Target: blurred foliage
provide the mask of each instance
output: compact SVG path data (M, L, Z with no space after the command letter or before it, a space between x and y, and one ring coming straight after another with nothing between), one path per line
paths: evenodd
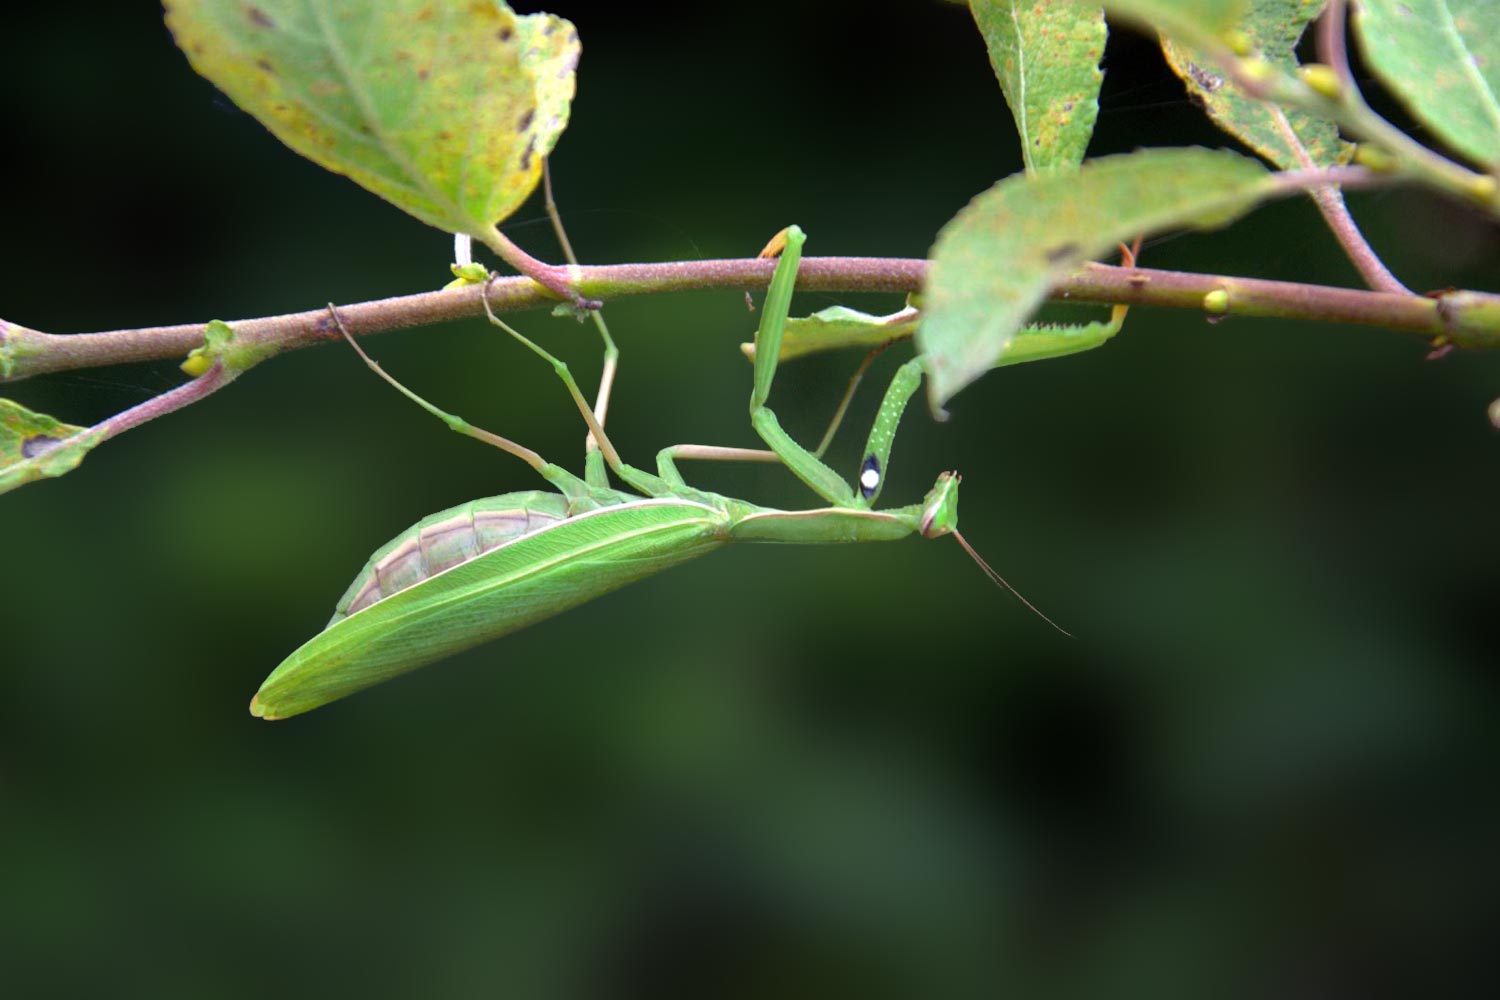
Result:
M964 532L1015 584L1079 638L1066 641L985 581L953 544L732 549L298 721L268 726L244 710L265 672L318 627L370 550L425 512L533 483L522 465L441 430L335 345L276 358L202 404L119 438L68 478L6 496L0 652L0 972L17 995L195 997L341 991L367 996L1037 996L1478 995L1497 891L1495 612L1500 443L1484 414L1500 387L1497 358L1456 354L1426 363L1422 346L1383 331L1229 321L1140 310L1103 350L994 372L956 399L948 425L910 414L886 486L891 503L917 497L941 468L964 471ZM578 102L553 167L575 245L589 262L749 254L794 220L818 254L924 255L937 229L975 194L1020 166L1013 125L966 9L933 1L874 18L865 5L773 2L750 19L732 5L566 8L584 39ZM191 71L147 4L8 10L0 24L12 86L0 95L10 205L0 315L51 333L261 315L439 287L452 242L286 150ZM725 292L611 304L623 366L610 428L636 461L678 440L747 445L744 296ZM561 390L515 346L477 322L376 337L368 346L391 371L451 410L576 466L584 435ZM1500 242L1462 210L1411 192L1351 195L1373 243L1412 287L1494 287ZM1309 203L1264 207L1230 230L1148 246L1144 264L1356 284ZM1093 154L1219 139L1146 41L1113 37ZM84 425L180 381L166 363L50 377L12 386L23 405ZM772 404L795 432L815 436L857 357L812 359L785 367ZM771 503L805 503L801 486L768 468L701 468L696 480ZM520 320L589 374L598 352L591 330L536 314ZM542 257L557 257L533 202L507 232ZM847 304L886 313L900 301L867 296ZM849 419L869 421L873 390Z

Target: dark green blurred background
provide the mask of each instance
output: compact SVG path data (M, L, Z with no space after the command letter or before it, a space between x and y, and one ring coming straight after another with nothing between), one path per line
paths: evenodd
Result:
M455 660L282 725L251 719L247 699L281 657L318 630L368 552L425 513L478 496L539 485L521 463L445 432L333 346L279 358L208 401L101 447L75 474L0 498L5 535L0 647L0 970L8 995L202 997L347 990L369 996L1266 996L1462 995L1484 967L1495 894L1499 440L1484 411L1500 390L1500 358L1424 359L1424 345L1383 331L1139 311L1105 350L995 373L958 397L946 426L912 407L884 497L911 503L943 468L964 471L963 528L977 549L1077 638L1066 640L986 581L953 543L810 549L741 546L676 570ZM1012 125L966 11L937 1L564 6L585 40L578 101L553 167L575 244L590 263L746 255L795 220L817 254L925 255L938 228L973 195L1019 167ZM6 224L0 316L52 333L263 315L431 289L445 281L450 239L292 154L190 71L149 3L95 3L0 14ZM624 363L609 427L634 462L680 440L747 445L749 371L735 348L753 324L737 292L611 303ZM478 321L370 340L387 369L446 407L576 467L583 429L545 367ZM1500 286L1498 233L1452 205L1405 190L1352 198L1374 244L1412 288ZM1147 265L1356 284L1308 202L1269 206L1228 232L1171 239L1147 249ZM1152 144L1221 143L1141 39L1113 39L1095 154ZM55 376L5 388L21 402L87 424L181 382L166 363ZM785 369L773 403L794 432L814 437L856 358L832 357ZM693 468L697 482L770 503L806 504L805 490L775 469ZM518 320L594 379L598 355L591 331L535 313ZM534 204L508 230L540 257L558 256ZM878 393L869 391L837 461L851 466Z

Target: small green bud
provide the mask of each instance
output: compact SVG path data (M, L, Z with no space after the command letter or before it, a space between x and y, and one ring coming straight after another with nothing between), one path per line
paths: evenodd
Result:
M1269 83L1277 77L1277 70L1270 62L1260 57L1252 57L1244 60L1241 64L1241 73L1248 82L1254 85L1263 85Z
M201 349L195 349L180 366L180 370L194 378L202 376L211 367L212 361Z
M451 264L451 270L456 279L443 287L447 290L485 283L489 280L489 270L481 264L471 262L467 264Z
M1494 175L1486 174L1474 178L1469 185L1470 194L1477 200L1493 208L1500 191L1500 183Z
M235 338L234 331L227 323L217 319L211 321L205 326L204 343L190 352L186 359L180 366L180 370L192 377L198 377L206 373L215 361L224 359L225 353Z
M1337 73L1328 65L1317 63L1311 63L1298 67L1297 75L1308 88L1328 99L1337 102L1342 102L1344 95L1343 85Z
M1360 144L1354 149L1353 162L1373 171L1383 173L1393 171L1397 165L1396 159L1387 151L1380 147L1367 144Z
M1244 58L1250 56L1255 50L1254 40L1246 33L1238 30L1233 30L1224 35L1222 39L1228 48L1237 56Z
M1221 289L1216 289L1203 296L1203 310L1211 316L1222 316L1228 314L1230 302L1228 291Z

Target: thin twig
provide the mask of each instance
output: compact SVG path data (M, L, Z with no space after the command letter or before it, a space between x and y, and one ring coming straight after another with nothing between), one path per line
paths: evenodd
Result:
M1389 271L1363 236L1348 210L1339 187L1334 184L1311 187L1308 192L1340 245L1370 287L1378 291L1409 293L1408 289ZM1281 133L1284 141L1304 171L1315 171L1320 169L1306 149L1280 106L1267 103L1266 107Z
M1217 275L1091 265L1055 285L1053 299L1202 310L1202 295L1224 288L1238 289L1230 314L1334 322L1377 327L1424 336L1448 336L1464 347L1500 347L1500 331L1464 327L1460 317L1445 317L1438 298ZM47 373L150 360L179 359L203 343L205 323L71 335L47 334L0 320L0 357L10 364L9 382ZM580 267L576 287L585 294L605 299L688 290L761 290L767 287L776 262L768 259L747 258ZM340 315L355 337L484 315L483 288L472 286L338 306ZM799 291L910 293L922 289L929 263L921 259L842 257L815 257L802 260L796 286ZM325 306L303 312L230 321L238 342L285 351L341 339ZM556 301L527 278L496 278L489 291L490 304L497 313L554 307Z
M214 361L203 374L186 383L109 417L90 427L82 428L65 438L51 442L45 449L28 455L0 471L0 492L5 492L37 480L61 475L80 461L88 451L130 429L199 401L231 382L234 376L227 371L221 361ZM60 455L71 460L65 465L58 465Z
M1329 66L1337 76L1342 89L1352 91L1356 86L1349 64L1345 34L1346 6L1345 0L1329 0L1317 26L1317 49L1320 61Z

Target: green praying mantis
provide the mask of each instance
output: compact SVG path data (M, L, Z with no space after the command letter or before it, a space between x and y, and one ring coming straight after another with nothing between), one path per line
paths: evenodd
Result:
M450 427L527 461L555 491L515 492L473 501L426 517L376 552L344 595L326 628L296 650L268 676L250 703L251 714L271 720L294 716L585 603L605 593L736 541L818 544L889 541L915 534L931 539L951 534L991 579L1016 593L957 532L958 474L943 471L920 504L876 510L899 420L923 376L920 359L909 360L895 372L870 430L854 487L810 451L787 434L766 404L775 376L805 235L795 225L787 228L756 333L750 419L766 450L690 445L662 449L654 475L623 462L603 428L604 405L592 411L565 363L499 319L484 299L489 319L553 366L591 431L583 479L521 445L471 425L423 400L385 373L349 335L332 306L334 320L371 369ZM684 481L675 463L687 459L780 462L827 504L808 510L780 510L693 488ZM606 334L606 368L598 397L606 401L613 366ZM632 491L611 488L606 468ZM823 445L843 417L841 405Z

